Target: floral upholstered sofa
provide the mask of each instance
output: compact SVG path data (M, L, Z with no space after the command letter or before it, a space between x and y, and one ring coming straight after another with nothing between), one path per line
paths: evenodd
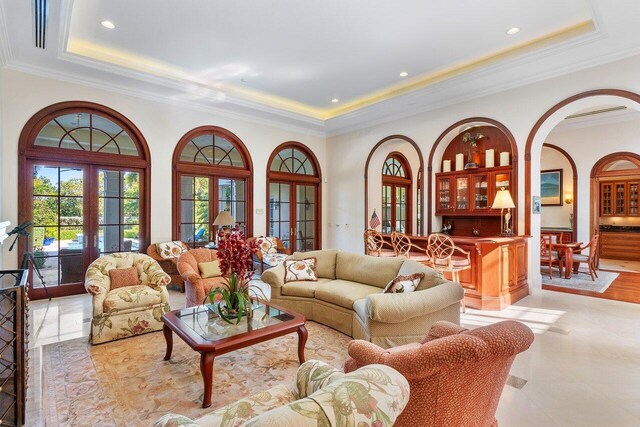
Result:
M171 280L170 276L166 274L157 262L147 255L136 253L127 252L110 254L99 258L89 265L85 278L85 288L93 297L93 315L90 340L93 344L97 344L163 329L161 318L170 308L166 286ZM128 286L112 289L109 270L121 268L136 267L138 275L138 285Z
M369 365L347 374L323 362L312 360L301 365L297 373L295 392L290 391L285 385L279 385L267 391L263 391L218 409L195 421L180 415L168 414L159 419L153 426L158 427L224 427L228 426L267 427L308 427L327 426L390 427L394 425L396 418L401 414L409 399L409 385L406 379L394 369L383 365Z

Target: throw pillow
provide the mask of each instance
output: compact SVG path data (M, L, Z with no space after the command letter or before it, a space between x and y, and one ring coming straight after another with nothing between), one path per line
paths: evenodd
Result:
M274 253L278 252L276 239L273 237L263 237L258 238L258 246L260 250L263 254Z
M171 259L179 257L183 253L187 250L184 246L181 241L173 241L169 242L162 242L156 244L156 251L161 258L166 259Z
M383 293L403 293L412 292L416 289L420 282L424 277L424 272L420 272L409 275L404 276L400 275L393 279L384 289Z
M218 277L222 276L222 272L221 272L219 260L212 260L214 261L198 263L198 265L202 278L205 279L213 277Z
M110 284L111 290L123 287L132 286L136 286L140 284L140 280L137 268L132 266L128 268L114 268L109 270Z
M285 260L284 264L285 268L285 283L293 281L317 281L318 279L316 269L316 258L306 258L308 259L296 260Z

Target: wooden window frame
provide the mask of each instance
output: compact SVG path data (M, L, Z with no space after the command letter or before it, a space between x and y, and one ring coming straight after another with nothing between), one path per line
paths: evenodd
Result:
M316 185L315 219L316 217L315 225L316 247L313 249L322 249L322 172L317 158L313 152L305 145L296 141L288 141L281 144L274 149L267 162L266 181L266 216L266 233L268 233L270 222L270 211L269 207L270 199L270 186L271 182L286 183L293 185L297 184L306 185ZM288 173L271 171L271 166L273 161L278 154L285 149L297 149L307 156L314 170L314 175ZM294 209L296 204L292 200L289 208Z
M243 179L245 183L245 219L247 236L253 236L253 163L249 151L241 139L230 131L221 127L208 125L195 128L186 133L179 141L174 150L172 162L172 238L179 241L182 237L180 232L181 218L181 205L180 182L182 176L194 176L210 178L209 195L210 211L210 239L215 237L214 230L212 224L215 219L214 213L218 210L218 179ZM244 167L239 167L224 165L219 165L182 161L180 159L182 151L194 138L204 135L211 135L211 134L225 139L235 146L243 159Z
M55 163L95 168L102 167L107 168L132 169L141 172L142 184L139 190L141 199L140 210L139 245L142 254L150 242L151 208L151 170L150 153L147 142L138 128L124 115L104 105L83 101L68 101L50 105L37 112L25 124L19 138L18 181L18 224L33 219L31 189L34 175L28 166L36 162L47 164ZM127 132L136 146L138 156L69 149L35 145L36 138L45 125L57 117L65 115L79 113L94 114L109 119ZM84 292L84 284L61 286L55 296L73 295ZM31 298L37 299L46 297L44 288L31 289ZM24 253L24 244L18 245L18 259L21 260ZM92 196L90 200L86 200L84 208L87 208ZM88 183L93 187L95 183Z
M405 202L405 229L402 233L411 234L412 230L413 211L413 188L412 171L408 160L401 152L393 151L387 156L383 164L382 177L382 182L381 191L386 186L391 186L391 231L395 231L397 198L396 200L396 188L401 187L405 188L406 199ZM405 173L405 177L392 176L384 174L384 166L389 159L395 159L400 163ZM384 222L384 211L381 209L381 221Z

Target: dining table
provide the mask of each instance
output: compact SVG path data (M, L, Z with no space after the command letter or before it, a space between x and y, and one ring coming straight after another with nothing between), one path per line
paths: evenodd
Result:
M581 242L567 242L563 243L554 243L553 247L564 260L565 279L570 279L573 268L573 255L575 250L580 248L582 244Z

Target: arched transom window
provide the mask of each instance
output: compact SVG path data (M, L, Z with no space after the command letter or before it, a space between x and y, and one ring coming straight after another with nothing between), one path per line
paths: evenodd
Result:
M194 247L203 246L214 239L219 226L239 225L251 236L252 230L252 163L248 151L240 139L228 130L213 126L203 126L188 132L179 142L174 153L174 217L173 222L174 238L184 241ZM234 224L214 224L219 214L224 211L228 211L234 220Z
M412 187L411 171L407 159L400 152L393 152L388 155L382 167L382 233L389 233L395 231L406 233L411 233Z
M303 144L296 142L287 142L276 148L272 154L268 164L268 202L267 225L269 235L281 239L285 247L297 251L306 251L320 248L320 185L321 179L319 166L313 153Z
M150 186L149 151L142 135L132 122L114 110L98 104L72 101L52 105L35 114L26 124L20 138L19 221L32 221L31 238L35 265L41 271L47 286L46 291L38 277L29 279L33 298L40 298L47 295L58 296L84 292L84 274L89 263L103 255L118 252L145 251L149 243L149 225L150 207L148 190Z

